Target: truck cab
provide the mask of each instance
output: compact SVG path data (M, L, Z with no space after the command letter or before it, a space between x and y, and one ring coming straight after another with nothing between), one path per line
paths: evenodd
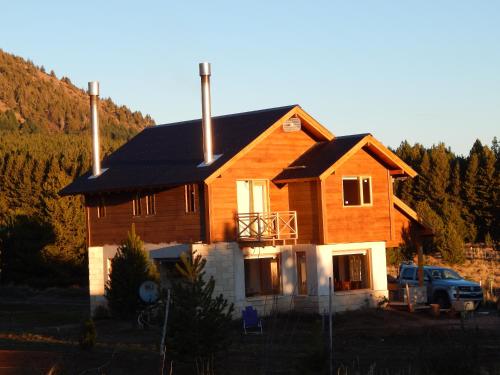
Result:
M477 308L483 299L483 292L481 286L477 283L466 280L455 271L449 268L434 266L424 266L424 284L427 288L427 293L428 303L434 303L439 304L441 308L448 308L456 301L472 301L474 304L474 308ZM398 281L401 287L410 286L418 286L418 267L413 264L402 264L400 267Z

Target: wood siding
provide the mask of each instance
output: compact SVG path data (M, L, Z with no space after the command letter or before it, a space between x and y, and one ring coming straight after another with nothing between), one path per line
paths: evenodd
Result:
M235 241L237 233L235 222L237 210L236 180L265 179L269 180L270 211L286 211L294 209L289 206L289 185L278 186L271 182L274 177L315 143L314 139L304 131L285 133L280 126L271 134L248 153L239 159L210 184L211 220L211 231L212 241ZM299 220L299 239L301 231Z
M318 207L318 187L319 181L312 181L308 182L302 182L290 183L288 187L289 197L289 209L297 211L298 235L299 233L298 243L312 243L317 244L319 240L319 231L320 219Z
M325 191L327 227L327 242L332 243L380 241L389 241L391 237L391 211L390 192L387 168L365 149L361 149L348 160L337 170L325 180ZM343 207L342 182L342 177L354 177L357 176L371 177L372 191L372 205L359 207L352 206L348 207Z
M387 247L397 247L404 242L402 239L410 233L412 223L410 218L403 214L399 209L395 208L394 211L394 216L395 236L394 240L387 243Z
M190 243L199 241L204 237L203 230L203 224L200 219L204 214L200 214L200 204L199 196L200 190L197 186L196 203L197 211L193 213L185 213L185 186L172 187L155 193L156 211L154 215L147 216L145 198L141 199L142 216L133 216L133 205L132 201L133 193L126 193L104 194L106 216L99 218L97 214L97 196L87 196L86 200L89 216L88 220L89 228L90 246L101 246L107 244L120 244L126 237L131 225L135 223L136 231L145 243L169 243L173 242Z

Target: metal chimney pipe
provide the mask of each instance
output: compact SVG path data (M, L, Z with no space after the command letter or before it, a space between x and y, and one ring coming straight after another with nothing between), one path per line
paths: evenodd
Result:
M98 106L99 86L99 81L92 81L88 83L88 93L90 97L91 129L92 127L92 161L93 159L92 168L92 177L96 177L101 174L100 153L99 130Z
M212 135L211 112L210 82L211 64L207 62L199 63L199 72L201 79L202 108L202 122L203 140L204 162L205 165L211 164L214 159L213 150Z

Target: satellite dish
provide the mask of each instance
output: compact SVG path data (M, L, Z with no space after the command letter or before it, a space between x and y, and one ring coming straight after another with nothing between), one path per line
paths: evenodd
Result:
M159 298L159 290L158 286L155 282L151 281L146 281L141 284L141 285L139 289L139 295L142 301L146 303L152 303L156 302Z

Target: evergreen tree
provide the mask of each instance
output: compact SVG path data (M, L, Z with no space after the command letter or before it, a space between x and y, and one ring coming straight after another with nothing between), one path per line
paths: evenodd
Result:
M429 179L431 172L431 164L429 155L426 151L423 155L421 163L418 169L418 176L415 178L416 180L414 193L416 201L426 201L429 197L429 188L430 184Z
M433 147L430 151L430 155L431 171L428 176L429 186L429 192L431 203L434 209L438 209L444 201L446 197L446 190L448 186L450 173L449 160L444 144L441 143L437 146Z
M477 193L476 220L479 231L479 236L482 241L484 241L485 236L493 226L495 215L498 215L496 204L496 194L498 179L495 175L495 166L496 162L494 154L488 147L484 146L480 155L480 161L477 173L476 191Z
M153 264L149 260L144 248L144 244L140 238L136 233L134 223L130 229L127 238L118 249L117 253L111 262L111 271L109 277L109 281L106 287L106 296L111 311L114 316L125 318L133 317L144 304L140 299L139 294L140 285L145 281L149 280L158 281L158 276Z
M462 206L461 195L461 191L462 185L461 178L460 163L458 159L454 161L452 170L450 178L450 182L448 188L448 195L451 202L460 207Z
M205 274L203 270L207 261L194 253L192 258L184 253L177 265L177 269L183 277L183 281L174 283L169 333L170 346L174 352L177 359L185 361L195 361L197 374L214 374L214 359L216 354L227 347L229 343L229 327L233 310L233 304L229 305L222 294L213 298L215 282L212 277L206 282L204 278Z
M479 164L479 159L477 154L471 153L469 157L462 191L464 206L464 215L468 228L468 238L473 242L477 238L476 213L477 215L478 198L476 188L477 176Z

